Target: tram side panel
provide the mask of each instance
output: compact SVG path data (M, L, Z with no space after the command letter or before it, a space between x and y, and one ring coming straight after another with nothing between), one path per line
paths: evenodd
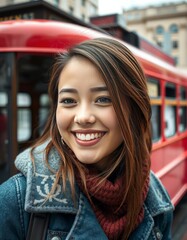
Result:
M152 107L152 129L153 147L151 155L151 168L156 174L160 179L166 188L171 198L174 205L178 205L177 204L187 191L187 121L187 90L186 83L181 81L176 81L177 75L175 80L175 78L164 80L161 75L160 78L154 77L148 77L148 86L149 94L151 99Z
M186 165L187 167L187 152L186 148L187 144L187 138L185 134L185 138L181 138L175 137L172 142L165 144L159 148L152 151L151 159L152 165L152 169L156 174L162 182L166 188L171 198L174 205L178 205L177 204L185 193L186 193L187 189L187 176L186 174L187 170Z

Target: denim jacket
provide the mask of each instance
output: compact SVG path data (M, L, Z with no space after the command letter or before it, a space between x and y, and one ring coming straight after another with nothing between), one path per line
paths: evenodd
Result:
M46 165L44 158L44 152L45 146L44 144L34 151L35 165L35 171L30 158L30 149L28 149L18 156L15 163L17 168L22 172L11 178L0 186L0 240L24 240L26 237L31 212L46 213L50 213L50 218L47 233L46 240L106 240L108 239L97 220L95 215L85 195L76 187L76 199L74 203L70 190L70 184L67 182L66 194L61 190L63 184L59 183L55 192L50 198L46 199L51 187L55 180L55 175L51 173ZM171 228L173 207L171 203L168 195L160 182L151 171L150 176L150 185L147 197L144 203L144 218L140 225L131 233L129 240L171 240ZM57 152L54 148L50 153L49 163L54 170L58 169L60 158Z

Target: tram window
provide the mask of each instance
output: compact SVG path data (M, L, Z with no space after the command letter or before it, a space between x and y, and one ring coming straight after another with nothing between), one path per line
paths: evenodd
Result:
M164 111L165 119L165 131L164 129L165 135L166 137L170 137L174 135L176 131L176 107L174 106L166 105L165 108L165 113Z
M186 91L185 87L182 87L181 85L180 90L180 99L186 100Z
M28 54L24 55L21 55L19 59L18 60L18 70L19 80L20 84L24 90L24 92L30 92L32 88L33 89L38 93L47 93L48 83L50 76L51 67L53 63L55 57L43 55L32 55Z
M45 126L47 119L47 118L49 114L49 99L48 94L41 94L40 99L40 103L39 118L39 133L41 134Z
M152 105L152 113L151 122L152 138L153 142L155 142L159 140L161 135L161 129L160 114L160 106L158 105Z
M7 105L8 103L8 97L6 93L2 92L0 92L0 107L3 107Z
M31 136L31 111L27 109L19 109L18 112L18 140L19 142L28 140Z
M180 99L179 114L179 132L182 132L186 130L187 128L187 105L186 92L186 88L182 86L180 88Z
M48 94L41 94L40 99L40 106L45 107L43 106L48 107L49 105L49 99Z
M30 139L31 135L31 112L30 108L31 104L31 98L28 94L24 93L19 93L17 97L18 114L17 121L18 119L17 138L19 142L24 141L26 141Z
M17 103L18 107L27 107L31 105L31 98L28 94L24 93L19 93L17 97Z
M176 131L176 108L177 104L176 97L176 85L172 83L167 82L165 86L165 94L166 98L165 103L164 118L165 130L164 128L165 137L171 137L171 136L175 135Z
M166 83L165 92L166 98L176 98L176 88L174 84L170 83Z
M18 137L19 141L23 141L27 142L29 140L38 136L42 132L45 121L48 115L44 112L48 110L49 106L43 106L47 104L40 104L40 97L43 96L43 93L47 94L48 84L50 77L51 67L54 61L54 56L52 55L33 54L25 53L20 53L17 57L18 61L17 62L17 68L19 84L18 89L25 95L21 95L23 100L25 97L25 101L23 101L19 104L18 127ZM41 108L45 108L45 110L41 110ZM23 117L23 110L25 115ZM45 99L41 100L45 102ZM23 122L23 124L20 123Z
M0 88L4 87L3 86L7 84L6 81L7 77L5 76L7 75L8 67L6 62L6 58L4 54L0 53L0 81L1 79L0 84Z
M161 100L160 96L161 94L160 85L160 80L152 77L148 77L147 79L147 83L148 91L151 101L152 111L151 123L152 137L152 141L155 142L159 140L161 136Z
M0 92L0 157L0 166L6 163L7 155L7 122L7 111L8 97L6 93L4 92Z
M187 128L187 110L186 106L183 106L179 108L179 120L180 118L179 127L179 131L182 132Z
M160 85L159 80L158 80L154 78L148 77L147 82L148 91L150 98L156 98L160 97Z

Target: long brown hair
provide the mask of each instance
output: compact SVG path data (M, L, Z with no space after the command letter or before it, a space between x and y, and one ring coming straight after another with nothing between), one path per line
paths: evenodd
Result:
M74 194L75 168L78 170L86 188L85 178L83 165L68 154L67 149L61 142L61 137L58 130L56 120L56 113L58 93L58 87L59 77L62 70L72 57L84 57L93 63L101 74L108 88L115 112L118 118L124 142L120 150L120 154L102 177L104 180L117 169L121 164L125 165L122 175L126 184L124 191L124 198L121 204L126 203L127 207L127 228L124 234L124 239L127 239L133 229L142 204L142 191L150 171L150 158L151 144L150 123L151 111L150 100L147 91L146 79L142 69L138 62L129 49L122 43L111 38L97 38L99 39L88 40L74 47L63 54L59 54L53 67L49 88L49 95L51 102L51 113L41 138L33 145L33 149L50 138L49 144L46 149L46 160L52 147L56 148L60 155L62 160L57 174L56 182L62 177L64 190L67 176L70 182L73 194ZM53 190L55 190L55 184Z

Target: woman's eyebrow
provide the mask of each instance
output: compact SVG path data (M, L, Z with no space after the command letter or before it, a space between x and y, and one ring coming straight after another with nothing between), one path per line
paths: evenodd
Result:
M76 89L72 88L62 88L59 92L59 94L64 93L68 93L66 92L71 93L77 93L78 91Z
M102 87L97 87L91 88L91 92L95 92L104 91L108 91L107 87L105 86L100 86Z
M66 93L77 93L78 91L76 89L72 88L62 88L59 92L59 94ZM107 91L108 91L107 87L106 86L102 86L100 87L94 87L89 90L92 92Z

